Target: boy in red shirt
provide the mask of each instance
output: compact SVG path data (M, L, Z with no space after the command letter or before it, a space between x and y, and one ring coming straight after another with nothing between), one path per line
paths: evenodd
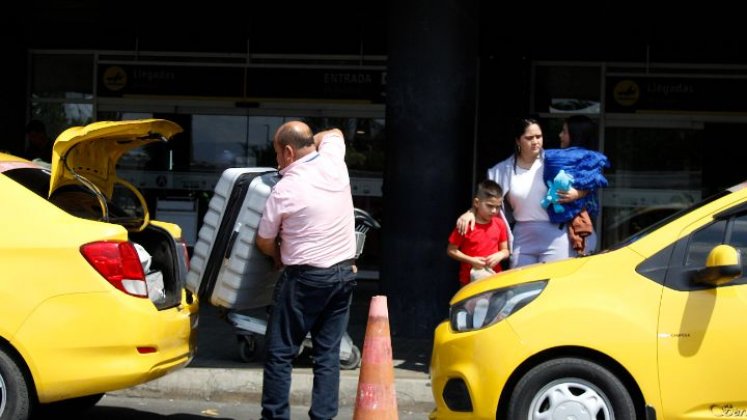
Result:
M448 240L447 254L453 259L460 262L459 280L462 287L470 282L470 274L472 269L479 270L490 269L494 272L501 271L500 261L509 257L507 227L499 214L503 200L502 188L495 182L491 180L485 180L479 183L473 202L475 217L475 228L461 236L456 228L452 232Z

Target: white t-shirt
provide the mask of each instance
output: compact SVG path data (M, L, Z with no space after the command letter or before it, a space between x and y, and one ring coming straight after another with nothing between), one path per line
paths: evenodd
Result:
M541 202L547 193L548 189L543 180L543 161L539 158L535 160L530 169L523 169L517 165L516 170L510 178L510 185L508 189L508 199L513 211L513 216L515 220L520 222L535 221L549 221L549 217L547 211L541 206Z

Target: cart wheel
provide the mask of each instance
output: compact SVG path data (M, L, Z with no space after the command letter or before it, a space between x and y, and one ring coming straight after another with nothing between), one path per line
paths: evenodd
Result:
M255 336L248 334L243 334L241 335L237 335L238 343L238 347L239 355L242 361L247 363L255 361L257 348Z
M357 346L353 345L350 357L346 360L340 360L340 365L341 369L347 370L351 370L359 367L361 360L361 352Z

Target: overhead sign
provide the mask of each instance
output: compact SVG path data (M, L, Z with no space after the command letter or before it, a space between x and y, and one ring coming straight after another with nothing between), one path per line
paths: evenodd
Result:
M605 111L612 113L669 112L669 111L688 112L747 112L747 79L730 77L669 77L635 75L631 76L610 76L605 79L607 88L605 106Z
M224 97L238 100L275 98L282 99L335 99L364 101L370 103L385 103L386 70L345 68L294 68L187 66L139 64L100 64L98 68L98 95L104 97L151 96Z

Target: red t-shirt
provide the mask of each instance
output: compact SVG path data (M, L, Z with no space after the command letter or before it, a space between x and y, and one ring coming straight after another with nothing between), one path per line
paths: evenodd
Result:
M483 224L475 223L474 229L466 233L464 236L460 235L456 228L452 231L448 241L459 248L462 253L473 257L486 256L496 253L500 250L500 244L507 241L507 230L503 220L499 217L493 217L490 223ZM471 264L460 262L459 280L461 285L467 285L470 281L470 276ZM496 264L492 269L496 272L502 271L500 264Z

